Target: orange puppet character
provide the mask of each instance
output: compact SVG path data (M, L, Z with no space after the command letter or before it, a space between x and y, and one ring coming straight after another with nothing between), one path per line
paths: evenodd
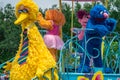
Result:
M38 15L38 22L41 27L46 29L47 31L45 35L44 36L44 41L46 45L56 61L57 61L57 59L56 55L58 50L60 50L64 43L60 36L61 34L61 29L63 28L61 28L65 23L65 17L63 13L55 9L50 9L52 10L47 10L45 14L45 20L43 17L40 12Z

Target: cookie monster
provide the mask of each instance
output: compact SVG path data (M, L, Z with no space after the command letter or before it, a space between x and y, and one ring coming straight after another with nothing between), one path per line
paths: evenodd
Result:
M85 60L83 60L85 64L84 63L85 68L87 66L88 68L83 69L84 73L85 71L89 72L90 71L91 61L93 61L94 70L95 72L99 70L102 70L103 68L101 53L101 50L102 38L107 35L111 33L115 29L117 21L115 19L111 18L109 18L109 14L108 10L102 5L98 4L94 6L90 11L90 19L89 19L87 24L86 29L93 29L91 30L86 30L85 32L85 36L84 40L85 38L84 42L85 40L84 45L85 43L84 47L86 51L86 55L84 52L84 57L83 59ZM81 69L81 67L79 67L78 70L82 70ZM77 71L79 72L81 71Z

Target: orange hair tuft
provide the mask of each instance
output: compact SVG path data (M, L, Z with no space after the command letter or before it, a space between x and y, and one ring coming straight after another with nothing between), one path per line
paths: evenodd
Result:
M58 25L63 26L65 23L66 22L65 17L63 13L59 11L54 9L55 10L47 10L45 14L45 19L48 20L53 20L54 23Z

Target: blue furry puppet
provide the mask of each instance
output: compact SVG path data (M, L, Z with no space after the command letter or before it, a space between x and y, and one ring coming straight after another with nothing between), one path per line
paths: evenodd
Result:
M88 32L88 30L85 32L87 44L86 47L88 53L89 54L84 56L85 62L85 63L83 71L85 72L89 72L90 68L89 70L90 66L89 68L91 61L91 56L93 57L92 60L93 58L93 63L95 70L95 71L100 70L102 70L103 65L102 62L101 53L101 49L102 37L103 37L108 34L109 34L114 30L116 26L116 22L117 22L116 20L112 18L107 18L109 17L107 9L102 5L95 5L90 11L90 19L89 19L87 24L86 29L94 29L91 31L89 30ZM84 71L84 69L85 69L87 70ZM98 38L93 38L96 37ZM80 68L79 69L80 71Z

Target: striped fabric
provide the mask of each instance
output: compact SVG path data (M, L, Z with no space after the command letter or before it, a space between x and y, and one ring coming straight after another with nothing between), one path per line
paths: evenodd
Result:
M19 59L18 58L18 63L21 65L25 63L26 63L27 55L28 57L28 39L27 34L27 30L26 28L23 32L23 39L22 48Z

